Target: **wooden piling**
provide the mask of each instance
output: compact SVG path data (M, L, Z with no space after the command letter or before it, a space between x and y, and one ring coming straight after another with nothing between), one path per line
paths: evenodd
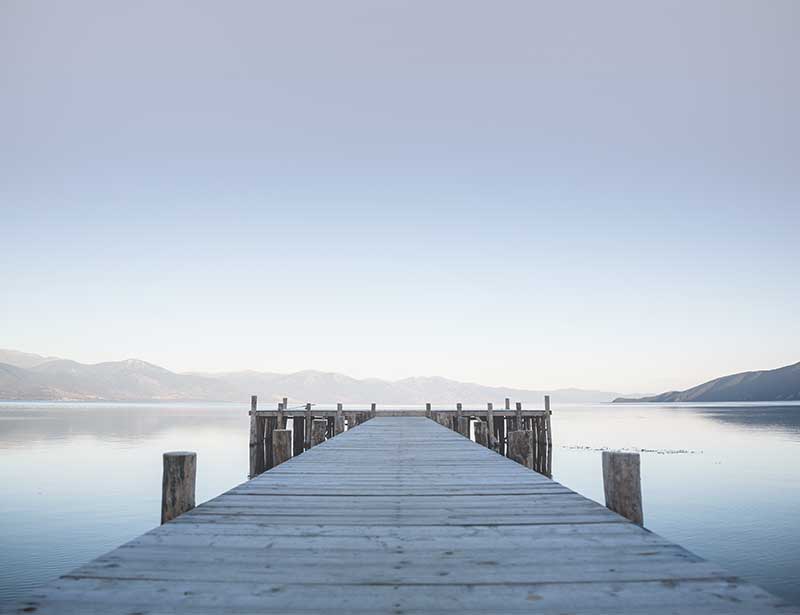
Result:
M643 526L643 514L641 490L640 465L640 455L635 453L608 451L603 451L602 458L603 479L606 507L628 519L638 525Z
M338 403L336 413L334 425L334 435L339 435L345 431L345 424L343 412L341 403Z
M284 411L287 407L285 402L279 402L276 414L277 419L276 422L276 429L285 429L285 420Z
M480 419L476 420L474 428L475 438L475 442L483 446L487 447L489 446L488 437L488 428L487 423Z
M311 446L311 438L312 424L313 418L311 408L311 404L307 402L305 409L305 424L304 447L307 451Z
M196 465L196 452L176 451L174 452L164 452L163 457L161 524L166 523L195 507Z
M495 429L494 424L493 405L490 401L487 405L487 419L488 435L489 447L493 450L497 451L497 442Z
M461 416L456 418L456 431L463 436L469 438L469 418L465 416Z
M369 418L375 418L377 410L376 409L376 403L372 403L371 405L370 414Z
M302 453L305 449L305 417L295 415L292 418L293 444L293 456L296 456Z
M530 431L524 430L516 430L508 434L509 438L509 450L508 457L526 467L532 468L533 466L532 435Z
M272 466L275 467L290 459L292 455L292 435L290 430L284 429L275 429L272 433Z
M250 421L249 448L249 477L252 478L264 471L265 467L264 444L263 445L264 433L264 419L257 416L257 396L252 394L251 398Z
M315 419L312 421L311 440L310 446L313 447L325 441L325 436L327 425L327 420L323 419Z
M505 455L506 432L505 429L505 417L501 416L494 418L496 437L496 449L499 454Z
M265 417L263 420L263 428L264 432L263 436L264 456L265 461L264 470L272 469L273 465L273 461L272 444L273 444L272 433L276 429L278 422L277 417L274 416L270 417Z

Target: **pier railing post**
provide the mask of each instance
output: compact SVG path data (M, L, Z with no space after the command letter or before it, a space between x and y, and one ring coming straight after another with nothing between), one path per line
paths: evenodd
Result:
M249 447L249 478L252 478L264 471L265 464L264 430L265 420L257 415L257 395L251 395L250 422Z
M293 456L297 456L303 452L305 448L305 418L301 416L295 415L292 418L293 446Z
M343 416L342 404L338 402L336 413L334 425L334 435L338 435L344 432L345 428L344 415Z
M275 467L290 459L292 455L292 434L290 430L284 429L275 429L272 433L272 466Z
M311 436L312 424L313 418L311 410L311 404L307 402L305 409L305 428L304 445L305 449L311 448Z
M488 436L489 446L492 450L497 451L497 442L493 410L493 405L490 401L487 405L487 418Z
M286 426L285 421L285 415L284 411L288 408L285 402L279 402L276 415L276 429L285 429Z
M327 427L327 420L323 419L314 419L312 423L311 438L311 447L318 445L325 441L325 435Z
M161 525L194 508L195 504L196 469L196 452L177 451L163 453L162 497L161 514Z
M530 431L524 430L518 430L508 433L508 442L509 446L508 457L513 460L528 468L533 468L532 435Z
M640 457L638 453L603 451L602 458L603 479L606 507L639 525L643 527L643 514L641 490L640 465Z
M487 447L489 446L488 437L488 428L486 422L479 418L475 423L474 429L475 437L475 442L480 445Z

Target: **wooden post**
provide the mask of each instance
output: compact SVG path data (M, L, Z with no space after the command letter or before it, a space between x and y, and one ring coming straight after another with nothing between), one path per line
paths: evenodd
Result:
M272 453L273 457L272 462L273 467L277 466L291 458L292 450L292 435L290 430L282 429L275 429L272 433Z
M343 432L344 432L345 428L344 421L344 417L342 409L342 404L338 402L336 412L334 428L334 435L338 435Z
M602 458L603 479L606 507L639 525L643 527L643 517L640 470L640 454L634 453L603 451Z
M314 419L312 423L311 438L310 446L313 447L325 441L325 434L327 426L327 420L323 419Z
M285 418L284 411L286 407L285 403L279 402L276 415L277 419L276 424L277 422L276 429L285 429Z
M510 410L510 398L505 397L505 410Z
M375 418L376 414L376 403L372 403L371 406L370 414L369 418Z
M530 431L524 430L517 430L508 434L509 436L509 450L508 457L513 460L529 468L533 468L532 435Z
M294 415L292 418L293 444L293 455L296 456L302 453L305 448L305 419L301 416Z
M480 445L488 447L488 430L487 423L480 419L476 420L474 429L475 433L475 442Z
M433 417L430 404L426 404L425 412L425 416L430 419L431 419L435 418Z
M307 451L311 446L311 434L313 417L311 411L311 404L307 402L305 410L305 427L304 446Z
M288 399L289 398L285 397L282 399L282 403L284 412L288 411ZM284 417L284 419L283 423L278 425L278 429L286 429L286 417Z
M457 417L456 422L457 432L463 436L469 438L469 418L465 416Z
M195 506L196 462L196 452L177 451L163 453L162 497L161 514L161 525L196 507Z
M273 462L272 443L273 445L272 433L276 428L278 421L277 417L267 417L263 419L263 436L264 458L265 461L263 470L267 470L273 468Z
M251 396L250 422L249 449L249 477L252 478L263 472L265 467L264 448L264 420L257 416L257 395Z
M494 418L495 425L496 439L496 449L499 454L505 455L505 442L506 438L505 431L505 418L502 416Z
M550 395L545 395L544 398L545 410L546 412L550 412Z
M487 405L487 420L488 434L489 448L496 451L497 449L497 445L495 431L493 409L493 405L490 401Z
M523 425L522 412L522 402L516 402L515 406L516 424L516 429L522 429Z

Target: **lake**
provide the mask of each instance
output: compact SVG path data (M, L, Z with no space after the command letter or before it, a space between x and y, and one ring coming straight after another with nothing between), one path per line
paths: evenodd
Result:
M4 491L0 504L0 608L33 591L38 586L159 524L162 451L191 449L198 452L197 501L202 502L246 480L248 465L249 404L186 403L56 403L0 402L0 478ZM553 462L554 479L602 503L601 450L608 449L641 450L643 496L646 527L799 605L800 599L800 404L758 404L560 405L554 399L552 420L554 441Z

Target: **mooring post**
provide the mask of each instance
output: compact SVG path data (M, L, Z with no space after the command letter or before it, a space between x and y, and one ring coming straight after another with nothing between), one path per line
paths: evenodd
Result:
M497 449L497 442L495 428L493 409L493 405L490 401L487 405L487 420L488 434L489 448L496 451Z
M515 407L515 430L523 429L522 406L522 402L516 402Z
M376 414L376 403L372 403L371 405L370 416L369 418L375 418Z
M287 416L286 412L288 411L288 398L284 397L282 400L282 408L283 412L280 417L277 429L287 429Z
M292 434L290 430L284 429L275 429L272 433L272 466L275 467L290 459L292 454Z
M509 446L508 457L524 466L533 469L532 435L530 431L526 430L516 430L508 434L508 442Z
M325 441L325 435L327 427L327 420L323 419L314 419L312 423L311 443L311 447L318 445Z
M475 437L475 442L483 446L487 447L489 446L488 439L488 432L487 423L482 420L483 419L478 418L475 423L474 429Z
M462 434L460 427L462 415L463 408L462 403L456 403L456 411L455 416L451 416L451 429L452 429Z
M341 403L337 403L337 407L334 425L334 435L338 435L344 432L345 428L344 417Z
M278 423L277 415L272 417L265 417L263 420L263 430L264 464L263 471L273 468L272 462L273 460L272 443L273 443L272 434Z
M458 433L465 437L469 438L469 418L466 416L461 416L456 418L456 429Z
M252 478L264 471L265 466L264 431L264 419L257 416L257 396L252 394L251 398L250 421L249 450L249 477Z
M161 525L194 508L195 504L196 469L196 452L176 451L174 452L164 452L163 457Z
M286 404L279 402L278 404L276 416L277 417L276 424L276 429L285 429L285 418L284 411L286 408Z
M640 465L640 455L636 453L609 451L603 451L602 458L603 479L606 507L639 525L643 527L643 514L641 490Z
M311 404L307 402L305 409L305 424L304 447L307 451L311 446L311 436L312 424L313 418L311 410Z
M296 456L302 453L305 448L305 420L303 416L294 415L292 418L293 446L293 455Z

